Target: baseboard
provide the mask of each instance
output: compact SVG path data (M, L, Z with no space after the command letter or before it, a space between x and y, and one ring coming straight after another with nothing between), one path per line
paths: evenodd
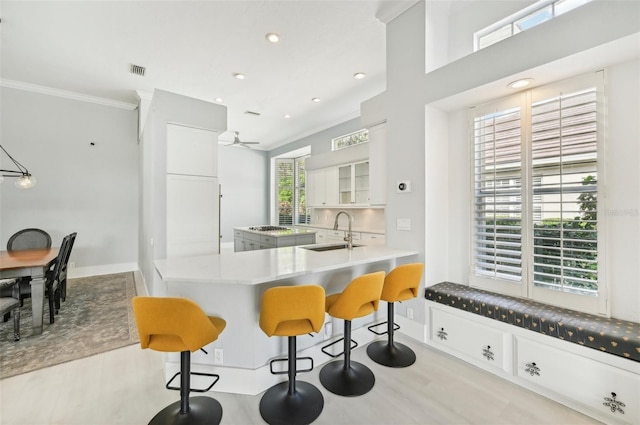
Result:
M71 268L68 269L68 278L72 279L91 276L95 276L127 272L134 272L139 269L137 263L120 263L118 264L100 265L94 266Z
M411 338L417 341L422 343L426 343L426 324L417 322L409 319L404 316L399 315L395 314L394 322L400 326L399 332L406 336Z

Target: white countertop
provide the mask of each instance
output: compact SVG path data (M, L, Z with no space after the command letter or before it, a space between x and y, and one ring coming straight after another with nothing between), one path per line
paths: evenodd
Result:
M317 233L317 230L311 229L289 228L286 230L262 231L257 230L253 230L248 227L235 227L234 229L261 235L275 237L279 237L300 235Z
M254 285L309 274L416 255L419 252L394 249L383 246L366 246L356 247L351 251L344 249L320 252L316 252L297 246L259 250L159 260L155 260L155 267L165 282L189 282Z

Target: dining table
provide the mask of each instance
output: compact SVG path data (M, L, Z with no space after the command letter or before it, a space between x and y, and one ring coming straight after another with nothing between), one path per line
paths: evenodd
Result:
M46 272L52 267L58 256L59 248L54 248L36 249L22 250L0 251L0 278L11 278L30 277L33 324L33 334L38 335L42 333L43 329L43 317L45 292Z

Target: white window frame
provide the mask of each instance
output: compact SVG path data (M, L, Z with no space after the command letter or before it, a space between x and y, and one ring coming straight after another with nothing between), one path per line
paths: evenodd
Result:
M306 170L302 167L299 166L299 162L309 157L309 155L293 158L275 158L275 200L274 198L275 207L276 225L293 226L301 224L309 224L309 222L304 223L300 223L300 216L302 212L298 210L300 193L300 177L299 173L301 169L305 174L305 199L307 190L306 183ZM280 220L279 197L280 190L279 183L279 169L278 164L282 162L290 163L292 166L292 207L291 223L282 223ZM309 214L305 214L309 211L308 205L304 213L309 220Z
M593 0L541 0L509 16L474 33L474 52L492 45L519 33L536 26L542 23L547 22L565 13L584 5ZM551 17L541 22L535 23L530 27L525 29L517 29L516 24L518 21L544 9L551 5ZM501 30L505 31L509 34L484 46L480 46L482 38L488 35L499 32ZM558 9L558 5L565 3L567 7L563 9Z
M470 131L471 191L472 195L470 201L471 233L470 256L471 262L469 281L472 286L510 295L528 298L545 303L609 317L608 288L607 282L605 242L606 222L606 199L604 191L606 179L605 170L605 148L606 110L604 88L604 70L526 91L494 102L470 109L469 114ZM595 86L597 94L597 162L598 184L597 190L598 232L597 236L598 264L598 290L596 296L582 295L559 291L533 285L533 203L532 174L530 105L541 100L557 96L561 93L571 93ZM476 243L475 234L475 171L474 118L511 108L516 106L521 106L522 152L522 179L527 183L522 185L522 198L527 200L522 204L522 282L517 282L488 278L476 275L475 268Z

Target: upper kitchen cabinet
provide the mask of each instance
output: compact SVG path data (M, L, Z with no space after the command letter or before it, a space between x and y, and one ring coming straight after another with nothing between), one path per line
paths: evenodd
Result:
M307 171L307 204L311 207L325 207L338 205L338 169L335 167L329 167Z
M370 203L369 194L369 161L365 161L357 163L351 164L346 164L338 167L339 189L339 205L367 205Z
M166 173L173 174L214 177L218 176L218 168L217 147L218 133L213 131L172 124L167 124L167 166Z

